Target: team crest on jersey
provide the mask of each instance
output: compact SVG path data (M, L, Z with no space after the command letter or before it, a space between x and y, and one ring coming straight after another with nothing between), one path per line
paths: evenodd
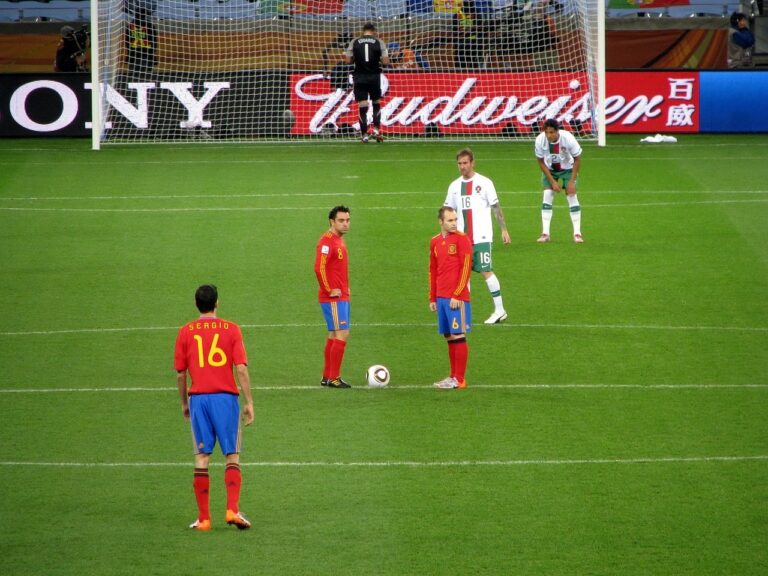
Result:
M475 192L477 193L481 192L482 188L480 185L477 185L475 188Z
M449 244L448 247L448 253L451 254L456 254L457 250L457 248L456 244Z

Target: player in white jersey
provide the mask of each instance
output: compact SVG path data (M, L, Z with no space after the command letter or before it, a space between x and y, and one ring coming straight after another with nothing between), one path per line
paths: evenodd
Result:
M542 227L542 233L538 239L538 243L545 243L550 241L550 226L552 218L552 207L555 193L565 190L573 226L573 238L575 243L583 243L581 232L581 212L576 190L577 178L580 169L582 149L576 139L570 132L561 129L556 119L547 119L544 124L543 132L538 135L535 141L535 154L542 173L543 200L541 209Z
M493 271L491 253L493 234L492 212L500 226L502 242L508 245L511 241L494 184L490 179L475 172L474 153L466 147L458 152L456 158L461 177L452 182L449 186L444 205L452 208L458 213L458 229L469 236L473 244L473 270L480 273L484 278L493 299L494 311L489 318L485 320L485 324L494 324L504 321L507 317L502 298L500 283Z

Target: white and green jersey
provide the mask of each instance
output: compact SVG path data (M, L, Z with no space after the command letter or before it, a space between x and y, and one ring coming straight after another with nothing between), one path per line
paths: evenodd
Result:
M475 173L471 179L467 180L461 177L452 182L449 186L444 205L456 210L458 217L458 229L468 235L474 244L493 241L492 211L491 207L499 203L498 197L494 184L490 179L479 174Z
M535 140L535 154L537 158L543 159L547 167L552 171L558 172L572 169L575 158L581 155L582 150L576 139L570 132L561 129L559 132L559 137L557 141L553 143L549 142L544 132L540 133Z

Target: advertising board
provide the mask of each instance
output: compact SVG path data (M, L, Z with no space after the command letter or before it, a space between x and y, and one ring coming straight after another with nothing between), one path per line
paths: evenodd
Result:
M208 129L212 138L272 137L309 136L340 127L352 131L358 119L350 88L332 88L330 80L319 74L291 74L279 70L189 77L170 75L143 82L131 82L120 78L105 90L109 104L106 121L111 128L134 139L152 138L159 133L181 133L196 126ZM577 122L587 129L593 120L592 102L586 90L586 75L579 73L556 72L524 73L450 73L395 73L386 77L381 121L389 134L418 135L431 130L453 135L502 135L536 130L543 117L555 117L570 126ZM607 73L606 121L608 133L768 132L768 117L759 105L768 90L768 71L640 71ZM50 74L0 74L0 137L59 136L90 136L91 78L86 74ZM291 118L292 126L286 127L285 118Z

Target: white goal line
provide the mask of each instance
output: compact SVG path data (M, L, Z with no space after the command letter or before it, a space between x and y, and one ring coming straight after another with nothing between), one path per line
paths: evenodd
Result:
M163 166L208 165L276 165L281 164L296 165L327 164L328 160L324 157L312 158L272 158L268 159L246 158L186 159L179 160L165 157L161 160L126 160L120 159L113 162L106 160L80 161L77 166L138 166L159 165ZM651 154L636 156L621 156L622 161L644 162L676 162L680 160L698 162L712 161L727 162L763 161L765 157L761 155L748 155L732 157L719 155L690 156L667 156L661 157ZM395 159L387 157L366 157L365 164L433 164L437 161L433 158L424 158L401 156ZM517 163L535 166L535 157L508 156L504 157L482 156L483 164L498 162L506 164ZM617 157L608 155L589 156L589 162L615 162ZM51 167L51 161L26 161L25 166L38 166ZM0 161L0 166L17 166L19 161L5 160ZM445 165L450 164L451 153L447 153ZM348 148L350 143L346 143L339 148ZM323 147L329 147L333 144L323 143ZM647 146L640 149L651 150ZM206 150L214 150L210 146ZM751 151L756 147L752 146Z
M462 467L564 466L607 465L676 464L763 462L768 461L768 455L728 455L726 456L684 456L574 459L519 459L475 460L423 461L414 460L394 461L286 461L240 462L240 467L281 468L437 468ZM0 466L11 467L49 467L72 468L155 468L188 467L192 466L192 462L46 462L24 461L0 461ZM221 467L225 463L211 462L211 466Z
M745 148L752 152L764 145L759 135L755 138L736 140L725 137L727 141L718 141L705 134L694 134L684 141L678 141L674 146L674 150L704 148L708 150L719 147L729 150ZM66 153L68 164L73 154L81 154L88 157L93 156L90 147L69 149L65 151L59 146L9 147L1 148L4 153ZM214 144L206 144L206 151L222 150L228 152L234 152L240 150L265 152L270 146L264 143L246 144L229 143L220 145ZM639 141L620 143L616 142L609 145L608 150L629 148L643 151L659 149ZM274 148L281 150L305 150L318 144L316 140L306 143L283 142L274 144ZM163 151L171 153L182 153L194 149L195 143L176 145L170 143L164 146ZM348 141L324 141L320 144L324 148L350 149L350 142L357 143L355 139ZM490 144L506 147L510 145L529 148L533 146L533 140L523 141L487 142L482 144ZM402 146L408 150L434 148L434 143L426 144L412 141ZM307 162L327 163L327 159L319 158L315 160L295 160L287 159L283 162ZM509 161L514 158L505 157L483 157L483 161ZM581 146L598 150L596 143L589 141L584 141ZM18 165L17 160L1 160L0 165ZM634 138L635 134L629 135L611 134L615 138ZM271 160L253 159L251 163L267 163ZM720 160L729 160L729 157L718 156L707 159ZM131 146L116 144L113 149L123 148L127 149ZM739 156L733 159L746 160L746 156ZM371 158L371 161L386 161L379 159ZM51 166L50 161L41 164ZM762 160L764 156L752 159ZM613 160L616 158L603 158ZM116 164L123 163L118 160Z

